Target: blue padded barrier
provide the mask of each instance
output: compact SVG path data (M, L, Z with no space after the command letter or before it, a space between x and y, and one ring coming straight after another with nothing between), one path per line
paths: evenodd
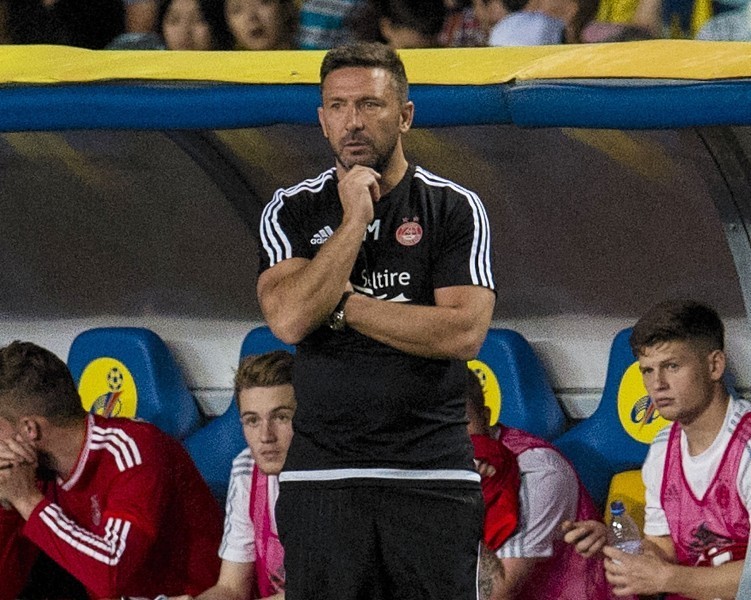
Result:
M196 403L169 348L157 334L145 328L113 327L90 329L79 334L74 340L69 351L68 365L81 395L84 407L88 410L109 416L138 417L150 422L175 438L181 439L193 432L201 425L201 416Z
M494 409L500 401L500 416L498 420L503 424L523 430L548 440L552 439L563 433L566 425L566 417L555 396L544 368L528 341L517 332L509 329L490 329L476 361L470 361L470 367L474 369L482 381L487 405L491 406L492 418ZM478 360L485 365L478 365ZM492 381L493 375L497 381ZM495 398L497 392L499 398Z
M620 331L616 336L611 346L605 384L599 405L593 414L556 439L554 443L573 464L583 483L598 506L602 508L607 497L611 480L616 473L640 468L645 458L650 443L658 431L668 423L655 409L644 387L638 365L629 345L631 328Z
M204 427L185 440L185 446L215 496L223 501L226 496L233 458L247 446L243 436L236 399L234 397L227 410ZM286 349L294 353L294 347L286 345L276 339L267 327L260 327L252 330L247 334L242 344L238 364L247 355L264 353L272 350Z

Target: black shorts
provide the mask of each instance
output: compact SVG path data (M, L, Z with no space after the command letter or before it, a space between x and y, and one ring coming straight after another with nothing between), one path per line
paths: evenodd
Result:
M421 487L397 485L360 485L342 482L336 487L328 488L309 483L287 482L281 484L276 513L279 535L285 550L286 600L478 600L477 579L479 548L482 535L484 506L480 489Z

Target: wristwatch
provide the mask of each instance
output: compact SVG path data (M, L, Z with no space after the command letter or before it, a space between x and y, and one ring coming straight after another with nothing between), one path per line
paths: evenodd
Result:
M355 293L352 291L345 291L334 310L328 318L328 327L334 331L342 331L346 328L345 309L345 305L350 296Z

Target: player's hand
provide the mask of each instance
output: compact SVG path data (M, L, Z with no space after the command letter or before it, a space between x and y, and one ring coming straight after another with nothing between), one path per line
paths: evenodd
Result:
M492 465L487 462L483 460L474 459L475 468L477 472L481 475L481 478L490 477L494 476L496 473L496 469Z
M30 443L25 441L20 438L8 438L10 439L0 441L0 470L12 467L12 466L25 463L30 464L36 467L37 463L37 455L36 450Z
M616 596L626 596L639 595L639 597L655 595L665 591L671 565L664 560L654 554L629 554L611 546L605 546L602 551L605 556L604 564L607 580L613 587L613 591Z
M574 545L576 552L587 558L594 556L603 549L607 542L607 526L600 521L592 520L574 522L566 520L561 525L565 542Z
M374 215L374 210L373 206L381 197L380 185L381 175L371 168L360 165L355 165L345 174L341 178L338 183L338 188L340 199L344 213L344 220L353 219L357 222L366 225L373 221Z
M0 498L11 504L26 520L39 503L44 499L37 486L36 475L36 465L24 462L12 464L12 467L0 470Z

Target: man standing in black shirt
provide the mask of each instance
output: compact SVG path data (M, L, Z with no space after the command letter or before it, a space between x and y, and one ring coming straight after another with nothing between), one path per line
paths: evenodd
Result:
M326 600L395 599L468 600L477 598L476 574L483 515L483 503L464 414L465 361L477 355L491 321L495 295L490 260L490 233L485 209L476 194L406 161L401 138L411 127L414 111L402 62L394 52L379 44L357 44L328 51L321 67L322 106L318 109L321 126L335 156L335 167L292 188L278 190L264 211L260 226L259 303L275 336L298 347L293 383L298 401L294 437L280 481L277 520L286 558L288 600Z

